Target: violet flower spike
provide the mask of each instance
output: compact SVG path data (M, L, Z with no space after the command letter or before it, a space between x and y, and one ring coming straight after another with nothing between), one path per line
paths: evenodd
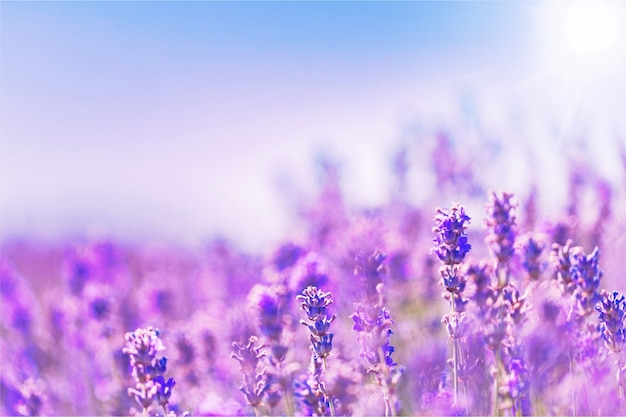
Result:
M471 220L462 205L456 204L448 211L438 209L434 219L437 226L432 229L435 234L434 245L431 251L435 253L443 265L439 269L442 285L445 290L444 296L450 301L451 315L445 315L443 321L446 325L449 335L452 340L452 354L454 397L454 403L458 405L458 380L460 341L462 334L462 324L464 320L464 312L466 301L462 296L467 280L467 276L461 269L461 264L471 249L466 232L466 224Z
M240 390L244 395L249 405L258 413L257 407L261 405L263 401L263 395L269 386L265 374L265 369L258 371L258 366L261 358L265 357L265 353L260 352L264 345L257 346L257 337L251 336L246 345L234 342L232 346L236 351L231 353L230 357L236 360L240 363L240 370L243 375L243 383L240 387Z
M294 388L302 394L307 386L310 394L297 395L304 403L311 402L310 406L316 405L318 411L323 410L327 403L331 416L334 416L334 404L335 400L332 395L327 392L323 379L324 372L327 368L327 358L331 353L334 334L329 332L331 323L336 319L335 315L327 316L327 307L333 302L331 294L313 286L308 286L297 299L302 301L301 308L306 314L307 319L299 321L309 329L312 354L309 384L302 380L299 386Z
M155 400L161 405L167 415L167 406L175 381L171 377L166 383L162 374L166 372L167 361L166 357L157 358L157 353L165 349L159 335L158 329L148 327L138 329L133 332L126 333L125 338L127 343L122 352L130 356L130 362L132 369L132 374L136 383L135 387L128 388L128 394L134 397L138 404L142 406L144 415L148 414L149 409Z
M352 331L357 332L357 339L361 345L361 356L367 364L367 371L373 373L377 384L382 387L385 404L385 416L395 416L398 403L396 396L396 389L405 368L397 364L392 358L395 348L391 343L390 339L393 333L391 328L394 322L388 309L377 305L372 305L367 302L355 303L355 312L350 316L353 321ZM382 293L382 284L379 284L378 292Z
M595 308L599 314L599 318L601 323L599 329L608 349L615 354L616 358L617 372L617 379L619 394L621 411L624 412L624 385L626 385L626 367L624 367L620 356L626 344L626 303L624 295L616 291L610 293L603 290L600 299Z

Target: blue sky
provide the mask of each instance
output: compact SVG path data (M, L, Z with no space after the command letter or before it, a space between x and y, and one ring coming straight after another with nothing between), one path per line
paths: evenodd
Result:
M118 236L171 239L194 243L217 233L242 240L252 247L283 234L290 227L285 215L290 209L276 178L289 178L295 190L313 188L315 153L326 149L345 162L347 194L358 204L376 204L383 201L389 181L389 158L399 144L403 128L421 119L440 124L459 113L463 96L483 105L494 120L522 97L531 109L536 101L553 109L560 103L544 89L551 80L536 82L540 39L535 34L536 2L418 2L1 2L1 190L0 213L2 240L17 236L55 237L80 234L96 225ZM624 90L610 88L615 100L622 100Z

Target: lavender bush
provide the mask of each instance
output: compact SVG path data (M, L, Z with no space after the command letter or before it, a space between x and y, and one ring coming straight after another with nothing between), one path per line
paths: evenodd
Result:
M450 136L439 135L431 145L436 190L418 204L411 201L409 150L403 148L394 170L399 186L388 204L366 210L348 206L341 189L340 166L324 163L318 197L301 203L297 232L259 254L244 253L235 242L215 239L198 252L156 244L130 245L108 238L48 246L16 241L3 243L0 285L2 331L0 389L3 415L208 415L623 415L626 410L626 306L623 273L626 193L595 174L569 176L571 194L556 214L541 210L541 195L534 186L529 193L486 192L490 185L466 158L453 149ZM583 202L585 192L600 196Z

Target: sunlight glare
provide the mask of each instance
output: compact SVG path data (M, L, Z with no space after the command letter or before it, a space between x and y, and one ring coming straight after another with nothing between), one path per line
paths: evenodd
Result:
M565 17L563 28L564 33L567 43L572 50L580 55L591 54L595 54L606 50L616 44L619 36L619 21L617 11L613 4L606 1L598 0L591 1L587 0L574 3L569 9Z
M626 23L626 2L604 0L546 1L537 8L539 29L537 35L546 71L565 81L583 82L613 79L622 74L626 62L624 50L626 50L623 27Z

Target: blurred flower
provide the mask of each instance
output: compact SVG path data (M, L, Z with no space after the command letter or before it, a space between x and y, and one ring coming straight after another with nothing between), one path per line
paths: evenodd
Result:
M288 268L294 266L301 257L305 254L305 250L299 246L292 243L286 243L279 247L279 248L274 255L273 261L275 268L279 271L283 271Z
M367 371L373 373L377 384L382 387L385 400L386 416L395 415L397 408L396 390L405 368L397 364L392 358L395 349L390 340L393 333L391 327L394 323L387 308L366 302L355 303L355 312L350 316L354 322L352 328L357 334L357 338L361 346L360 356L366 361Z
M291 291L299 294L305 289L310 286L320 288L325 287L329 281L325 267L319 255L315 253L310 253L305 256L300 258L292 270L290 284L289 286Z
M240 390L244 395L249 405L254 408L262 404L264 392L269 388L267 381L264 368L260 370L258 369L259 361L266 355L260 351L265 346L261 345L257 346L257 337L251 336L246 345L234 342L232 345L235 351L231 353L231 358L236 359L239 363L243 378L243 383L240 387Z
M626 331L625 327L626 317L626 302L623 294L616 291L610 293L606 291L602 291L600 300L595 308L598 311L600 320L600 330L607 347L616 354L620 353L626 343Z
M542 261L541 256L545 247L545 241L537 234L530 232L519 237L516 242L516 246L521 254L522 262L523 267L531 281L537 281L540 277L546 267L546 263Z
M486 242L497 260L499 265L505 265L511 260L514 254L514 245L516 236L515 231L516 222L515 211L517 204L514 200L512 193L503 192L501 195L492 192L488 201L485 206L487 216L485 223L489 230Z
M571 274L571 268L572 266L570 252L572 249L573 240L568 240L563 246L557 243L553 244L552 251L550 257L551 262L553 265L555 273L555 277L562 286L564 293L571 294L575 291L575 283Z
M365 294L365 298L374 301L376 301L378 297L377 286L383 282L383 278L388 271L384 262L388 256L378 250L375 250L367 256L361 256L357 255L356 264L354 271L354 276L358 279Z
M20 416L41 416L47 399L46 390L46 385L44 381L40 379L28 378L19 389L21 398L17 401L16 410Z
M257 320L261 334L265 336L274 342L279 343L284 328L283 315L285 312L285 303L286 289L280 285L275 285L271 287L257 283L251 290L248 299L249 306Z
M585 255L582 248L578 248L570 254L571 262L570 274L576 287L574 293L576 297L578 310L577 314L581 316L588 316L593 313L596 304L600 299L599 286L602 273L599 268L599 250L597 246L591 254Z

